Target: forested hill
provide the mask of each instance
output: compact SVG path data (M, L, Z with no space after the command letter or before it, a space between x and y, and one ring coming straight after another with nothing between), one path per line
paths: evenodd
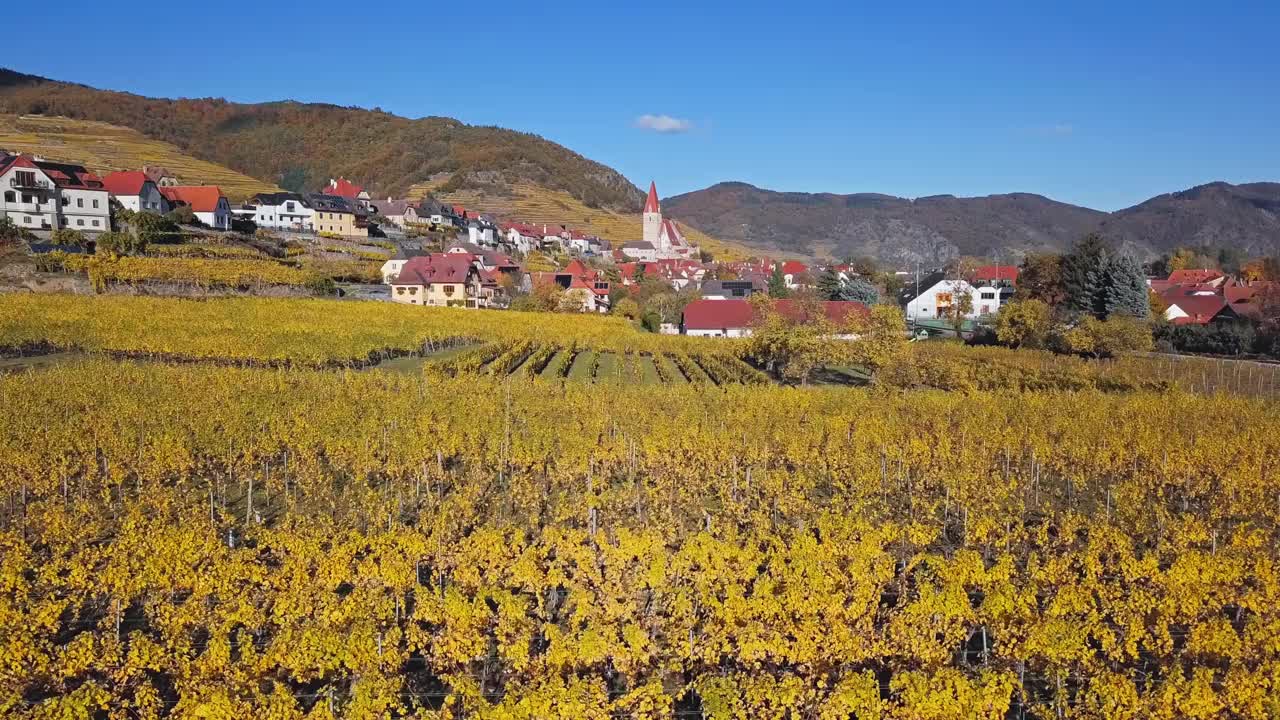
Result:
M992 257L1015 257L1028 251L1065 249L1086 233L1096 231L1142 257L1153 257L1178 247L1231 247L1251 256L1280 253L1280 183L1232 184L1217 182L1154 198L1128 209L1107 213L1022 193L963 198L947 195L911 199L870 193L848 195L777 192L731 181L664 200L663 209L724 240L806 254L842 256L866 255L889 261L940 261L958 254Z
M129 128L170 143L193 156L224 165L242 173L290 189L318 189L331 177L344 176L364 185L376 196L399 195L418 182L446 179L445 190L479 185L497 191L521 181L568 193L589 206L629 212L638 211L644 194L618 172L535 135L493 127L475 127L444 117L408 119L377 110L287 101L245 105L220 99L159 99L45 79L0 68L0 113L53 115L105 122Z

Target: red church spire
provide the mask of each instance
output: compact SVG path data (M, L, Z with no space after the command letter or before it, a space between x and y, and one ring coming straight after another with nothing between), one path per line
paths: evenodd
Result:
M656 213L660 212L660 208L655 183L652 180L648 195L643 211L645 213Z

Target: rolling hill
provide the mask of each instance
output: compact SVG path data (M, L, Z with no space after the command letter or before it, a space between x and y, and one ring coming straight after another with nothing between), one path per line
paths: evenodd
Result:
M345 176L368 187L375 195L399 195L413 185L446 173L450 190L463 189L476 182L504 184L526 182L565 192L588 206L623 212L640 210L643 193L618 172L535 135L498 128L471 126L444 116L408 119L377 110L287 101L253 104L234 103L221 99L159 99L56 81L0 68L0 114L56 116L109 123L173 145L182 152L290 190L316 189L332 177Z
M0 148L12 151L34 153L51 159L82 164L98 172L139 169L144 165L159 165L170 169L184 182L194 184L217 184L231 200L240 200L259 192L269 192L279 190L274 184L256 179L217 164L194 158L170 144L150 138L134 130L94 121L52 117L0 115Z
M733 181L664 200L664 208L721 239L764 249L775 248L804 254L842 256L865 255L892 262L938 262L959 254L1012 259L1029 251L1064 250L1083 235L1095 230L1139 256L1152 257L1180 246L1232 246L1252 255L1280 253L1280 183L1237 185L1214 183L1151 199L1129 209L1108 213L1059 202L1038 195L1023 193L966 198L947 195L910 199L878 194L842 195L776 192Z

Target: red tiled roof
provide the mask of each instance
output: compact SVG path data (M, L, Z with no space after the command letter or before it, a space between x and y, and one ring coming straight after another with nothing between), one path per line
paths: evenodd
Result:
M364 188L349 181L342 176L336 180L331 180L329 184L324 190L324 194L336 195L348 198L355 198L363 192Z
M745 300L703 300L692 301L683 311L683 324L686 329L701 330L725 330L733 328L745 328L751 325L754 313L751 304Z
M214 212L222 195L219 186L172 186L159 188L162 194L171 202L189 205L196 212Z
M660 212L660 206L656 190L656 185L652 180L643 211L645 213L655 213Z
M466 281L470 273L472 263L470 255L448 254L438 254L436 255L410 258L400 272L393 284L408 285L427 285L441 283L461 283Z
M106 190L114 195L122 195L131 196L141 194L144 183L151 181L144 172L138 171L110 172L103 180L103 184Z
M851 301L822 301L823 309L828 320L837 324L843 324L848 317L853 314L867 315L870 310L862 303ZM774 306L779 314L794 322L806 322L811 319L806 315L806 308L805 304L795 300L782 299L774 301Z
M978 267L971 273L971 279L977 281L999 281L1016 282L1019 273L1018 266L992 265Z
M808 266L803 263L798 261L787 261L782 263L782 274L799 274L808 270Z
M1203 283L1225 277L1221 271L1209 269L1183 269L1171 272L1167 281L1172 284Z
M1222 295L1187 295L1170 301L1170 306L1176 306L1188 316L1175 318L1172 322L1177 325L1188 324L1207 324L1224 311L1231 313L1230 307Z

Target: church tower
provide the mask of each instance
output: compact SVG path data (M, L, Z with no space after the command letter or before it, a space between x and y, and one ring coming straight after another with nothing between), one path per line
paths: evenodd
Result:
M643 212L643 241L652 244L655 249L662 250L660 241L662 222L662 217L655 184L652 180Z

